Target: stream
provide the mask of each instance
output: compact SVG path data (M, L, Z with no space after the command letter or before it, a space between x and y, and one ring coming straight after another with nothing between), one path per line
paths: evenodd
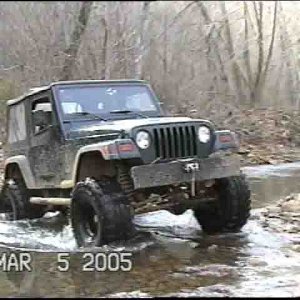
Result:
M41 219L10 222L0 221L0 253L27 252L32 256L32 270L20 272L14 270L9 272L0 271L0 297L20 296L25 297L145 297L165 296L186 297L198 296L217 297L293 297L300 296L300 254L299 250L300 238L299 233L273 231L261 223L259 217L263 208L293 193L300 193L300 162L271 166L254 166L242 168L249 181L252 193L252 206L251 217L240 233L209 236L203 234L190 209L178 217L164 210L135 216L134 222L140 234L125 243L113 243L100 248L79 250L76 246L72 231L67 219L58 213L48 213ZM85 251L100 252L132 252L132 270L128 272L116 271L95 272L83 271L83 255ZM58 270L58 254L61 252L69 253L69 270L64 272Z

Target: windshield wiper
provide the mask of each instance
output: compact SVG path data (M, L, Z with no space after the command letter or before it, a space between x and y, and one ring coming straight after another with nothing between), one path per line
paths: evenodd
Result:
M141 113L135 111L129 110L113 110L115 111L111 111L110 114L127 114L131 113L135 114L144 118L149 118L149 117Z
M94 119L106 121L108 120L100 116L99 115L84 111L85 112L77 112L69 114L71 115L75 115L90 116L94 118Z

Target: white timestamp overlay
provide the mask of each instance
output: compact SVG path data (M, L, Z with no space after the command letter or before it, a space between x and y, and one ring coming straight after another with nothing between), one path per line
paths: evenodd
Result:
M119 271L128 272L132 270L132 253L128 252L111 252L107 253L101 252L83 252L81 255L81 271L86 272L104 272L106 271L115 272ZM70 253L66 252L57 253L57 270L61 272L68 272L70 268Z
M12 272L10 271L18 272L22 272L26 271L30 272L32 271L32 267L31 262L32 264L32 258L31 253L23 252L12 252L8 253L6 252L2 252L4 253L0 253L0 271L5 272Z
M132 253L128 252L83 252L79 254L78 252L80 261L80 271L87 272L102 272L106 271L115 272L120 271L127 272L131 271L133 266L132 261ZM0 272L25 272L23 271L31 272L32 270L33 254L28 252L4 252L0 254ZM59 253L56 253L56 264L58 272L68 272L70 269L71 253L67 252L63 252Z

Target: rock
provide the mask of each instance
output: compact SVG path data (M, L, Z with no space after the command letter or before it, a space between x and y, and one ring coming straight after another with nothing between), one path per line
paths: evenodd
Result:
M178 292L164 295L161 297L166 297L171 298L169 297L180 298L189 298L193 297L202 298L206 297L210 298L219 297L234 297L235 295L231 292L229 287L221 284L215 284L217 285L199 287L196 289L187 289L183 288Z
M210 252L215 252L217 250L218 246L214 244L210 246L206 249Z
M197 248L199 245L199 243L195 242L189 242L189 244L191 247L192 248Z
M293 248L291 249L297 252L300 252L300 244L296 244L298 245L294 245L290 248Z
M295 196L296 195L292 194L290 195L289 195L283 199L281 200L280 201L281 204L287 201L291 200L295 198Z
M261 224L262 227L265 228L269 227L269 222L268 224L267 220L264 220Z
M189 275L195 277L201 276L222 277L227 276L234 272L234 268L226 265L212 264L211 265L199 266L187 266L180 270L179 271L176 276L178 277L182 276L181 277Z
M256 266L254 267L261 266L266 266L267 264L267 263L259 258L254 257L250 257L248 261L248 263L252 266Z
M280 218L280 215L279 214L269 213L268 218Z
M272 207L268 207L268 212L270 213L277 214L275 213L280 213L281 212L281 208L277 206L270 206Z
M291 233L293 234L298 233L300 232L300 228L296 226L291 225L287 225L285 229L283 230L286 232Z
M300 212L300 201L299 196L298 194L297 199L290 200L286 202L281 205L281 210L287 212Z
M249 220L259 220L260 218L260 216L258 215L251 215L249 218Z
M151 297L148 293L142 292L139 290L135 291L127 292L121 292L113 294L111 294L105 295L109 298L151 298Z
M273 159L270 159L269 162L270 164L275 165L279 163L280 162L277 158L277 160Z

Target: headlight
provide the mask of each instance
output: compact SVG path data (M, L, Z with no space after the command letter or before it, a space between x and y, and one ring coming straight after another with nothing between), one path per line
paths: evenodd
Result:
M211 135L210 133L210 129L209 128L205 126L200 126L202 127L199 127L198 131L198 135L199 141L203 143L207 143L210 139Z
M151 143L151 139L149 133L145 131L139 131L136 136L136 142L139 148L143 149L147 149L150 145Z

